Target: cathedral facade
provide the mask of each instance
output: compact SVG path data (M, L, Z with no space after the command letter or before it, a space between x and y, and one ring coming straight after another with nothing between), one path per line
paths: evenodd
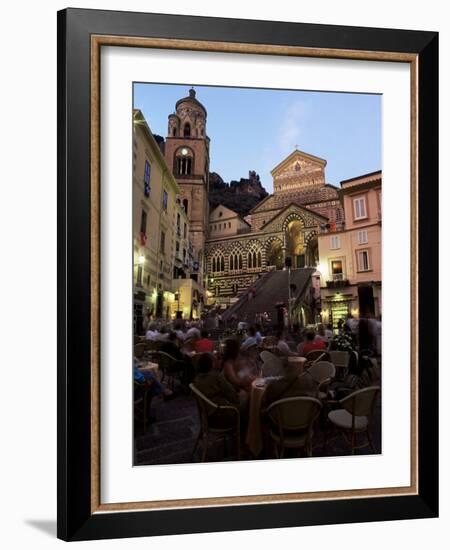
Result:
M281 269L287 264L293 268L316 267L319 261L318 246L318 233L339 229L343 224L343 212L337 188L325 182L326 161L296 149L272 170L274 192L256 205L244 219L224 206L219 205L211 213L205 252L208 289L216 302L226 305L233 302L238 295L248 290L264 272Z
M293 268L316 267L319 261L318 244L318 233L343 225L343 212L337 188L325 182L325 160L296 149L272 170L273 184L273 193L262 200L243 219L239 214L220 204L211 211L208 202L210 156L210 141L206 131L207 110L196 98L195 90L191 89L188 96L177 101L175 110L168 118L168 130L164 148L166 162L181 190L181 200L189 221L189 239L192 247L193 263L190 275L205 290L212 301L226 306L231 303L241 294L249 290L262 273L283 268L287 264Z

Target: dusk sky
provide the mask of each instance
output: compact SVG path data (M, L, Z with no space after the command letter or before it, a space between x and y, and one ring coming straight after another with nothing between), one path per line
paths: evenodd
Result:
M207 133L211 140L210 170L219 173L226 182L248 176L248 170L254 170L260 174L262 184L270 194L273 189L270 171L295 149L295 145L300 150L327 160L326 182L339 186L339 181L381 169L381 95L276 90L195 86L197 99L207 108ZM134 85L134 107L142 111L153 133L166 137L168 115L174 111L177 100L188 95L189 85L168 85L139 83Z

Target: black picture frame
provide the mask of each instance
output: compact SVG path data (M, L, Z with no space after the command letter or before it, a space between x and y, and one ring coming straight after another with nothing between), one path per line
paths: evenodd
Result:
M432 32L168 15L79 9L68 9L58 12L58 533L58 537L65 540L80 540L267 528L436 517L438 513L438 163L438 33ZM91 513L91 431L91 266L90 123L91 90L90 83L91 35L126 36L276 45L361 51L401 52L418 55L418 253L418 364L427 367L418 369L418 494L405 496L219 506L105 513Z

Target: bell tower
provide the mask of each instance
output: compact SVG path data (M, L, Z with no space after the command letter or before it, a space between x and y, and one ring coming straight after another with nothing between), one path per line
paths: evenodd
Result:
M168 116L168 133L165 148L165 159L179 185L182 192L182 203L188 216L190 227L190 240L193 246L194 261L198 263L198 270L193 271L199 283L203 285L205 239L208 231L209 205L208 198L209 176L209 150L210 140L206 133L207 110L196 98L196 91L191 88L188 96L177 101L174 112Z

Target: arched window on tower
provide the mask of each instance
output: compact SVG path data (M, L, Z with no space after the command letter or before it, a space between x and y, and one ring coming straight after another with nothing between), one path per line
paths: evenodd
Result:
M188 201L187 199L183 199L183 206L186 213L187 215L188 213Z
M172 132L172 136L174 136L174 138L177 134L177 130L175 126L174 125Z
M176 162L175 169L177 175L191 175L193 168L193 154L191 150L185 147L182 147L177 151L176 156Z
M184 137L190 137L191 135L191 127L189 123L186 123L184 126Z

